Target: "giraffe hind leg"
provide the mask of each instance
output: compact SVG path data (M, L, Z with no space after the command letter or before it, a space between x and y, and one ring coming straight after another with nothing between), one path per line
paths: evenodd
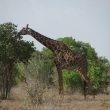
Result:
M79 71L79 73L82 77L82 78L84 81L84 87L85 85L84 89L84 98L86 96L86 92L85 94L86 89L86 85L87 84L89 89L91 93L93 96L93 98L95 98L92 87L91 83L88 77L87 78L87 74L83 74L87 72L83 72ZM86 84L85 84L85 83L86 83Z
M91 83L89 79L87 79L86 82L90 91L93 96L93 98L95 98L92 87Z

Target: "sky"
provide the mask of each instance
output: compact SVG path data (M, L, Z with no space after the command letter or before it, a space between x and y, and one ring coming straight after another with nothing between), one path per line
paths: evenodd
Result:
M107 58L110 62L110 0L0 0L0 24L6 23L7 22L11 22L17 25L18 25L17 29L20 30L27 25L28 23L30 28L46 36L56 40L56 39L66 37L70 37L72 36L77 41L81 41L87 43L88 43L94 48L98 55L98 56L102 56ZM35 46L37 50L41 50L43 46L43 45L27 34L26 36L23 36L23 39L27 41L34 41Z

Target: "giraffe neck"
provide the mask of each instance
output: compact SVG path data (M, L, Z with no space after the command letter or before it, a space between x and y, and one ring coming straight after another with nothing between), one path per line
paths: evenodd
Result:
M30 35L36 39L38 41L49 49L54 52L55 48L56 48L57 44L61 43L60 42L49 38L33 30L29 28L30 30L29 35Z

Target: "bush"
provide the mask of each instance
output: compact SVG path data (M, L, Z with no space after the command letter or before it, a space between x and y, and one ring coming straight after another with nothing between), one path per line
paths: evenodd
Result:
M80 77L77 71L75 70L71 71L73 70L64 70L63 73L63 79L64 87L65 85L66 89L71 89L69 90L73 93L74 92L76 92L76 90L82 91L82 82Z

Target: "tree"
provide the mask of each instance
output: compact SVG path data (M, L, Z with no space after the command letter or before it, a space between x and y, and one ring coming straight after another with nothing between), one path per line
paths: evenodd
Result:
M97 53L96 53L94 48L91 47L89 43L85 43L81 41L77 41L71 37L63 37L65 38L60 38L57 40L63 42L66 46L75 52L83 55L87 60L96 61L97 59Z
M100 80L99 78L100 82L99 80L99 85L97 85L99 90L101 91L99 92L105 92L105 88L106 90L108 86L110 82L109 83L110 79L110 75L108 74L110 70L110 62L108 61L109 60L104 57L98 57L96 66L100 68L100 75L99 73Z
M18 36L15 34L19 33L17 31L17 27L16 25L11 23L10 21L9 23L5 23L0 25L0 71L1 69L0 75L2 76L1 80L2 78L2 97L3 99L7 99L8 98L10 94L11 86L12 77L14 72L15 66L18 62L22 62L26 64L32 55L32 54L35 50L34 45L32 42L24 41L22 40L22 36Z
M67 37L63 38L59 38L58 40L66 44L68 47L69 48L75 52L81 54L87 59L88 63L88 75L92 83L95 85L98 92L101 91L105 90L103 89L108 87L110 77L109 76L107 73L108 73L109 70L110 72L110 65L108 64L108 60L106 58L102 57L98 57L96 52L94 48L91 47L89 43L85 43L81 41L77 41L71 37ZM72 70L73 71L67 70L65 69L63 72L64 85L72 90L75 88L81 88L82 84L81 79L78 74L74 69L74 71Z

